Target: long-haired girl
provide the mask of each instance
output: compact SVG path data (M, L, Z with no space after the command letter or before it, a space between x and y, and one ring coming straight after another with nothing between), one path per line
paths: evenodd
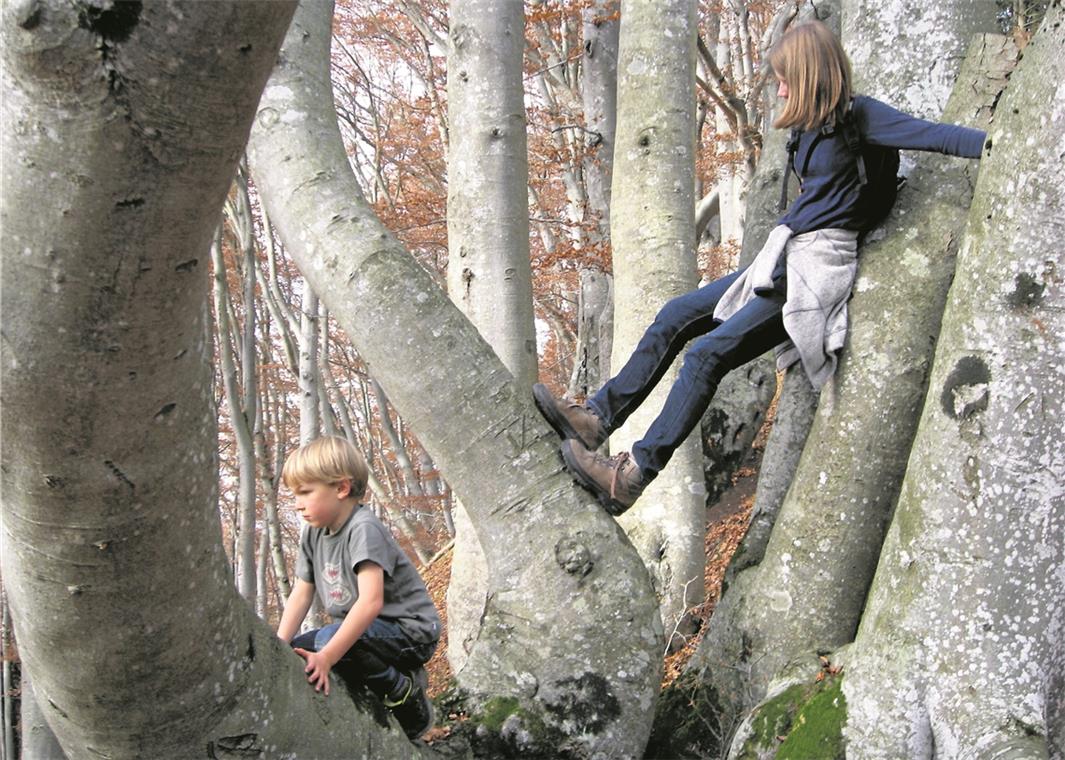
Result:
M979 130L916 119L868 96L852 95L850 63L837 38L821 22L809 22L789 30L771 52L768 61L779 82L777 95L787 101L774 127L792 129L788 166L798 174L801 189L750 266L666 303L621 370L584 404L555 398L544 385L533 386L538 409L564 440L560 448L567 466L579 482L597 496L609 513L617 515L629 508L699 422L725 374L777 346L778 370L800 361L814 388L819 388L832 376L847 329L846 305L855 276L858 237L879 222L894 199L894 165L887 189L870 183L868 160L879 149L890 157L896 148L929 151L978 159L986 134ZM661 413L630 451L606 459L595 451L646 398L683 347L695 337Z

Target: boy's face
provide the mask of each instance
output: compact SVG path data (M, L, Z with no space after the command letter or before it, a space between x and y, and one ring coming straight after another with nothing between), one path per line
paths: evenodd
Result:
M345 501L350 493L350 483L346 479L337 484L330 484L318 482L301 484L295 489L296 509L304 520L312 526L318 528L327 528L332 532L339 529L347 513Z

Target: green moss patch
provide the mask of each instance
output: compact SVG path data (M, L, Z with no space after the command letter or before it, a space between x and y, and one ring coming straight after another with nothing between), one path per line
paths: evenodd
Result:
M474 719L488 730L498 732L502 727L507 718L519 711L520 704L518 699L511 697L495 697L486 702L481 712Z
M760 707L752 724L753 733L744 746L740 755L740 760L756 760L761 757L771 756L779 760L845 760L842 732L846 719L846 701L842 691L842 677L828 676L818 683L793 685Z

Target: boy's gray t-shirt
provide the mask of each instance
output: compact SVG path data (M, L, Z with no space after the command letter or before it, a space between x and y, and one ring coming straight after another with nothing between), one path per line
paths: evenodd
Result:
M440 620L422 579L413 565L398 545L388 529L366 505L358 505L343 526L335 533L329 534L326 529L305 525L302 531L296 573L298 577L314 585L324 607L336 622L342 620L359 597L355 567L363 561L372 561L384 570L384 603L378 617L397 624L416 643L436 642L440 635Z

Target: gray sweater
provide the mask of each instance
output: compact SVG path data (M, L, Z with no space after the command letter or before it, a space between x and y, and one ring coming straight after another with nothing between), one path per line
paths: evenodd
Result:
M842 348L847 330L847 307L857 268L857 232L837 228L823 229L796 235L786 225L779 225L771 231L764 246L748 269L730 286L715 308L714 318L725 322L761 290L773 289L772 275L782 253L786 256L787 286L783 317L784 325L790 340L777 347L777 368L784 371L799 359L814 388L820 389L834 373L838 351Z

